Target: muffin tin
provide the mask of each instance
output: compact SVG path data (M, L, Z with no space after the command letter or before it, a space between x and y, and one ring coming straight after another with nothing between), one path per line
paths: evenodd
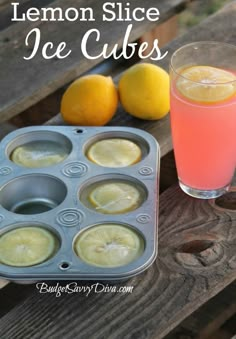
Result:
M0 236L6 232L19 227L36 226L44 227L52 232L59 242L59 248L53 257L47 261L37 265L28 267L16 267L0 264L0 277L15 281L30 280L51 280L55 279L64 280L74 279L81 280L115 280L126 279L142 272L152 264L157 254L157 235L159 191L159 165L160 153L158 143L149 133L137 129L121 127L76 127L54 126L41 126L39 127L29 127L17 130L6 136L1 142L0 155ZM144 250L141 256L127 265L116 267L100 267L88 264L77 256L74 249L74 242L83 231L91 227L104 224L114 224L126 226L135 231L144 240ZM143 198L141 204L134 210L121 214L105 214L93 209L88 201L87 197L92 188L101 182L111 182L116 181L130 183L139 189ZM128 167L110 168L97 165L89 160L86 155L88 148L97 141L112 138L118 138L131 140L141 148L142 154L140 161ZM40 141L53 141L68 149L68 156L61 162L48 167L36 168L29 168L15 164L10 157L14 149L27 143Z

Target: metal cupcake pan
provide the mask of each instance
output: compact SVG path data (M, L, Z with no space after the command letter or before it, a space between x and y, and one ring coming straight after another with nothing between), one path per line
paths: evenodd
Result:
M39 226L44 227L52 232L58 240L58 250L49 260L37 265L28 267L16 267L0 264L0 277L15 281L28 280L51 280L55 279L64 280L74 279L81 280L115 280L126 279L142 272L152 264L156 257L157 251L158 208L159 198L159 171L160 153L159 146L155 139L148 133L138 129L121 127L86 127L41 126L23 128L10 133L2 140L0 150L0 235L10 230L23 226ZM73 247L76 237L84 230L99 224L117 224L126 226L134 230L143 238L145 246L144 252L138 259L124 266L109 268L99 267L90 265L80 259L76 254ZM100 182L114 180L131 183L142 192L142 201L136 209L122 214L104 214L92 209L86 198L92 187ZM89 160L86 155L87 148L97 141L110 138L124 138L134 142L142 149L142 157L139 162L127 167L115 168L108 168L97 165ZM17 147L27 143L41 140L47 140L55 142L68 150L68 156L61 162L49 167L37 168L29 168L18 165L11 161L10 156L13 150ZM37 211L33 210L37 204Z

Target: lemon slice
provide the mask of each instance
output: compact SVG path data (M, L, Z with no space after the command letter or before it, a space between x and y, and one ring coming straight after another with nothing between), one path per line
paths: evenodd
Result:
M98 186L90 193L89 198L90 202L94 205L96 210L99 212L107 214L119 214L127 212L136 209L140 205L142 197L139 190L132 185L125 183L119 182L115 183L109 182L111 183L104 183Z
M106 224L92 227L81 234L76 240L74 246L75 252L82 260L91 265L103 267L116 267L128 264L141 256L144 250L144 240L136 232L127 227L114 224Z
M208 66L193 66L184 69L180 74L180 76L177 81L177 88L181 93L183 95L189 99L202 103L214 103L223 101L231 97L236 94L236 76L229 72L222 69Z
M68 155L68 151L59 144L55 142L49 141L34 141L36 142L31 142L24 145L18 147L12 152L11 156L11 160L15 163L22 166L32 168L46 167L62 162Z
M87 153L88 158L93 162L101 166L108 167L114 167L112 168L120 167L124 167L132 165L140 161L142 156L141 148L133 142L129 140L125 139L114 138L112 139L107 139L99 141L92 145L89 149Z
M23 267L36 265L45 261L52 255L55 250L56 246L56 241L54 236L50 232L45 229L38 227L21 227L5 233L0 237L0 262L6 265L13 266Z

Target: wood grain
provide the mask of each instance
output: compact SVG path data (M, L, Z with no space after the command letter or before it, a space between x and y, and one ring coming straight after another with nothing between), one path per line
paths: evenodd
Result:
M0 119L3 121L8 119L36 103L57 89L93 67L102 61L101 57L95 60L88 60L82 55L81 48L81 42L82 38L89 28L98 28L101 33L101 40L97 43L91 42L87 45L90 53L95 54L101 53L102 47L105 43L109 43L109 51L111 51L116 42L121 47L128 23L120 25L113 22L103 22L101 13L103 2L98 2L82 0L78 2L71 0L66 1L58 0L53 2L52 7L60 7L63 9L71 7L92 7L94 10L94 16L97 21L92 23L84 22L20 22L11 26L0 33L0 58L1 62L0 73ZM24 60L23 57L29 55L32 48L32 44L28 47L25 46L25 38L31 29L36 27L40 28L42 36L42 45L47 41L52 41L56 44L62 41L66 41L68 48L73 51L68 58L61 60L56 59L46 60L40 55L29 61ZM130 0L131 8L140 6L148 8L154 6L158 6L161 14L159 23L164 21L183 8L188 1L186 0L160 0L157 4L156 0L149 0L148 3L141 0ZM134 41L147 31L154 27L157 24L146 20L142 22L133 22L134 25L130 40ZM128 1L122 0L124 4Z
M225 329L228 334L228 338L230 338L230 332L231 334L235 333L236 325L234 321L234 326L230 328L229 320L233 322L233 318L234 320L236 315L235 291L236 285L236 280L208 302L206 303L190 316L183 321L180 325L164 338L167 339L211 339L217 339L213 337L217 333L223 333L219 331Z
M60 297L56 298L54 294L41 294L35 289L31 296L1 319L0 324L0 338L36 338L53 339L59 338L122 339L138 338L143 339L152 338L161 339L187 316L229 284L236 278L236 212L220 211L216 209L207 201L190 198L176 186L174 186L162 194L160 200L159 242L160 246L158 258L153 266L142 274L120 285L134 286L133 294L92 293L87 297L83 294L68 295L64 294ZM194 247L194 241L209 242L209 247L202 250ZM185 254L183 249L188 243L188 250ZM64 326L60 326L63 318Z
M162 47L172 40L177 37L178 33L178 17L179 16L175 15L165 22L159 25L149 32L145 33L140 39L140 42L148 42L149 44L149 48L145 51L145 55L147 55L151 52L152 48L152 43L154 39L158 39L159 45L161 47Z
M62 96L66 89L68 85L65 85L48 96L44 99L34 105L30 107L25 111L12 118L10 121L19 127L22 127L36 125L40 125L51 119L57 115L60 110L60 104ZM111 58L90 69L86 74L102 74L105 76L109 76L114 77L129 67L130 67L140 60L137 55L130 60L126 60L123 58L118 59L120 60L115 60Z
M6 285L5 286L1 291L0 289L1 302L0 313L0 317L2 317L9 312L18 304L23 301L32 293L34 289L34 285L22 285L11 283ZM5 339L3 336L1 339Z
M0 9L5 6L9 3L8 0L0 0Z

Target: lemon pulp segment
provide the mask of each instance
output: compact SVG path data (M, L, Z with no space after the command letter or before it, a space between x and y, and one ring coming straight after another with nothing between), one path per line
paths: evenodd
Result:
M132 165L140 161L142 156L142 152L139 146L133 142L127 139L111 138L112 139L107 139L99 141L92 145L89 149L87 153L88 158L93 162L101 166L108 167L123 167Z
M55 238L52 233L45 229L38 227L22 227L7 232L3 234L0 238L0 262L6 265L22 267L31 266L41 263L47 260L53 253L56 247L56 242Z
M137 188L130 184L121 182L111 182L107 183L103 183L98 186L90 193L89 198L90 201L94 206L97 211L107 214L119 214L127 212L136 209L140 205L142 198L140 192Z
M74 247L77 254L82 260L91 265L103 267L116 267L126 265L141 256L144 250L144 243L142 238L134 231L127 227L114 224L105 224L92 227L84 232L76 239Z
M219 68L207 66L194 66L183 69L180 73L180 76L178 77L176 85L181 94L191 100L204 103L214 103L223 101L228 99L236 94L236 76L230 72Z
M50 141L45 141L33 141L18 147L12 152L11 156L11 160L15 163L22 166L32 168L46 167L62 162L68 155L68 150L64 147L56 142Z

